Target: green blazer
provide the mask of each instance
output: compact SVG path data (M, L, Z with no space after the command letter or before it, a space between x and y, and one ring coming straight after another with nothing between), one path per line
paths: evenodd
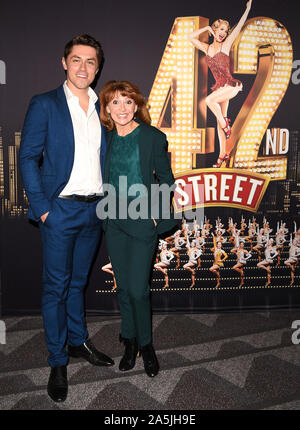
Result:
M134 120L140 124L140 131L138 137L140 160L140 166L143 183L147 188L149 197L151 194L151 184L166 184L175 188L174 179L167 154L167 146L166 135L155 127L149 125L138 119ZM112 141L114 130L106 132L106 137L107 147L104 171L104 183L109 183L110 162L111 154ZM171 219L161 219L161 206L160 208L160 217L155 219L157 223L156 229L158 234L168 231L175 227L177 225L177 221L173 218L173 208L171 207ZM107 219L103 221L103 229L106 231ZM149 204L149 215L151 209ZM154 224L152 220L150 221Z

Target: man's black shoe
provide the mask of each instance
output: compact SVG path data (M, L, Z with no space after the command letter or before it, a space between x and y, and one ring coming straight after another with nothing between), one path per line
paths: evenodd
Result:
M68 392L67 368L68 366L59 366L51 368L50 375L47 387L48 394L53 401L58 402L63 402L66 400Z
M94 365L101 366L110 366L114 365L114 361L109 357L102 353L97 350L89 338L87 341L79 346L68 346L68 352L69 356L77 358L81 357L85 359L89 362Z
M141 354L143 358L145 371L149 377L153 377L157 375L159 370L159 366L157 358L153 347L151 343L147 345L142 347L141 348Z

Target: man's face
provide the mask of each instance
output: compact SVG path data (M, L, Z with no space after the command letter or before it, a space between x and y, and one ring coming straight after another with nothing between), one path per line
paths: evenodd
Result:
M62 61L63 66L67 73L67 83L70 89L77 90L86 90L94 80L99 68L97 57L96 49L90 46L82 45L74 45L67 59L63 58Z

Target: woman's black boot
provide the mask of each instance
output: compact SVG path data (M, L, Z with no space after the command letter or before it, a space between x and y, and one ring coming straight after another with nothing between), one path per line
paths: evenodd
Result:
M120 362L119 366L119 370L122 371L127 371L133 368L134 368L138 351L138 345L136 339L137 338L133 338L129 339L123 338L120 334L119 338L120 342L124 342L125 348L124 354Z
M145 371L149 377L153 377L157 375L159 370L159 366L157 358L152 344L150 342L149 344L142 347L141 348L141 354L143 358Z

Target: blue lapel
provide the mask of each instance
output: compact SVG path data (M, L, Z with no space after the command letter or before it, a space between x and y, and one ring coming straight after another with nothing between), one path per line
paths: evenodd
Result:
M72 142L73 146L73 151L74 149L74 137L73 126L71 117L67 102L64 91L63 86L60 86L57 90L57 96L59 101L58 106L58 107L61 112L63 120L64 118L65 130L66 132L70 142Z
M102 180L104 183L104 166L106 155L106 151L107 147L106 142L106 134L105 129L101 123L101 140L100 159L100 164L101 168ZM99 100L98 100L95 105L95 107L99 116L100 116L100 107Z
M73 125L65 94L64 91L63 86L60 86L57 90L57 100L58 98L57 106L60 113L60 117L63 123L62 128L65 132L67 138L65 142L67 152L70 151L68 154L68 172L67 176L69 179L72 170L74 159L75 146L74 135Z

